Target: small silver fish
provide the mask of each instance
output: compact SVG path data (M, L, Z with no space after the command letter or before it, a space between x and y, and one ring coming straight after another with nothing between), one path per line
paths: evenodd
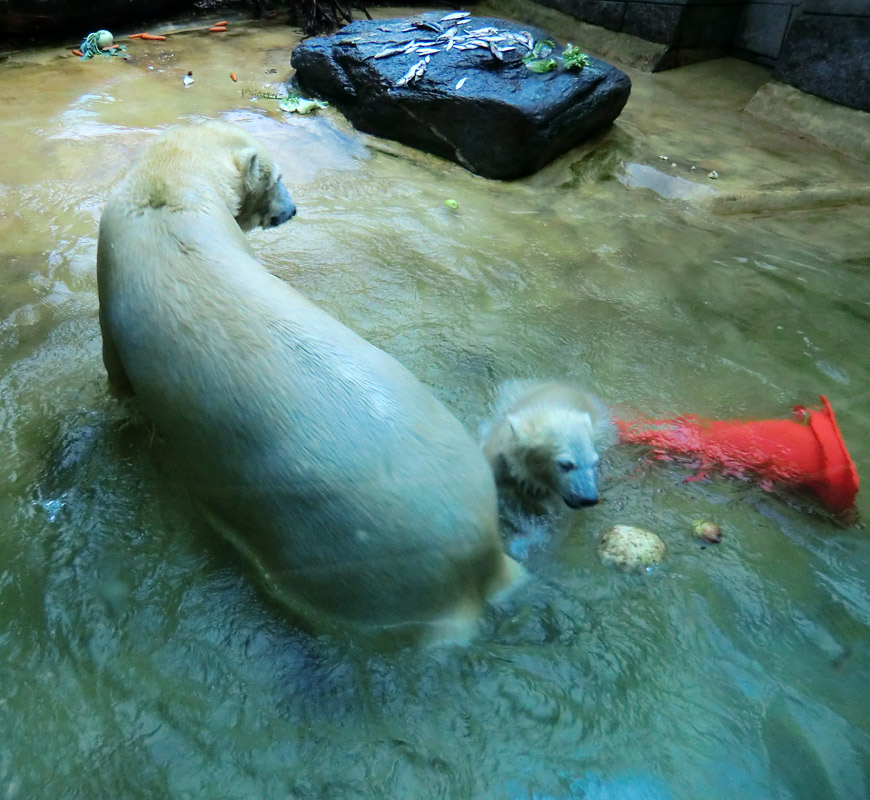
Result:
M457 20L461 20L464 18L469 17L471 12L467 11L461 11L459 12L453 13L440 18L440 22L445 22Z
M379 59L407 52L407 45L402 45L400 46L387 48L377 53L372 57L375 59Z
M504 57L494 42L489 42L489 49L494 58L500 61L504 61Z
M443 30L442 26L436 23L424 20L417 20L412 23L413 27L420 29L430 30L439 33L441 33Z
M441 43L448 41L452 41L454 37L458 34L459 30L456 26L454 26L445 31L440 35L436 38L436 42Z
M456 91L460 90L467 80L467 76L462 78L457 82L455 88Z
M413 83L421 77L425 73L427 65L425 60L420 60L407 71L395 84L398 87L409 85Z
M425 47L416 50L417 55L421 55L430 56L441 52L440 48Z

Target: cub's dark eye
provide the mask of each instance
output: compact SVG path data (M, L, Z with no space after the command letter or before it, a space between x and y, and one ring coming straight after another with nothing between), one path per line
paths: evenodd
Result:
M575 470L577 465L572 461L568 459L561 459L557 461L559 469L564 472L569 472Z

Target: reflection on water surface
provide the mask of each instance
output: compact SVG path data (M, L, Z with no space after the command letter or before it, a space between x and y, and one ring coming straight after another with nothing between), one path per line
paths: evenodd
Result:
M626 111L598 148L580 148L524 182L493 184L426 155L356 134L333 109L310 117L283 116L274 101L247 99L285 77L295 37L278 26L219 40L190 35L132 49L135 59L80 62L54 50L20 55L5 66L0 169L0 377L4 531L0 535L0 783L5 797L604 798L854 798L868 796L870 746L868 544L862 527L841 528L811 506L734 481L684 482L684 467L647 463L625 447L604 455L604 504L572 515L527 542L526 563L534 578L505 608L491 611L477 642L463 650L374 653L306 634L263 594L233 550L212 536L162 469L150 429L106 394L101 364L94 268L97 226L104 198L144 142L180 116L224 117L244 125L273 149L300 210L292 224L250 237L263 263L418 374L473 432L485 421L498 383L508 378L564 376L580 382L627 413L775 417L824 393L831 399L860 474L870 463L866 207L717 217L692 197L625 180L627 163L698 184L714 168L725 191L864 182L869 168L744 117L739 110L767 74L728 60L663 75L631 74L635 89ZM597 535L614 523L638 524L660 533L670 551L664 567L645 575L614 574L596 560ZM722 545L702 547L690 534L692 520L716 519L726 532ZM188 90L180 79L190 69L197 80Z

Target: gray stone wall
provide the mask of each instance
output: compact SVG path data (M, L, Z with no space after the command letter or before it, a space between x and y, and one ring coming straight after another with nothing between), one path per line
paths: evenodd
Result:
M733 42L734 54L768 66L773 66L779 57L786 34L794 17L799 13L800 0L746 0L742 10Z
M870 0L805 0L790 25L775 64L774 77L805 91L853 108L870 112Z
M668 57L658 68L663 69L723 55L730 46L740 17L744 0L534 0L539 4L554 8L586 22L639 37L648 41L669 45Z
M775 77L800 89L857 109L870 111L870 0L531 0L539 5L550 7L589 23L668 46L654 69L665 69L729 54L736 55L774 68Z

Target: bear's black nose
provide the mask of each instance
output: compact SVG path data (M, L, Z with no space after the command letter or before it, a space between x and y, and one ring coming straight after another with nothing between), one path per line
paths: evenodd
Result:
M280 213L273 216L269 219L269 227L276 227L291 219L296 213L296 208L294 204L288 208L281 211Z
M587 507L595 505L599 502L599 498L591 498L572 496L570 497L563 497L564 501L570 508L577 509L583 507Z

